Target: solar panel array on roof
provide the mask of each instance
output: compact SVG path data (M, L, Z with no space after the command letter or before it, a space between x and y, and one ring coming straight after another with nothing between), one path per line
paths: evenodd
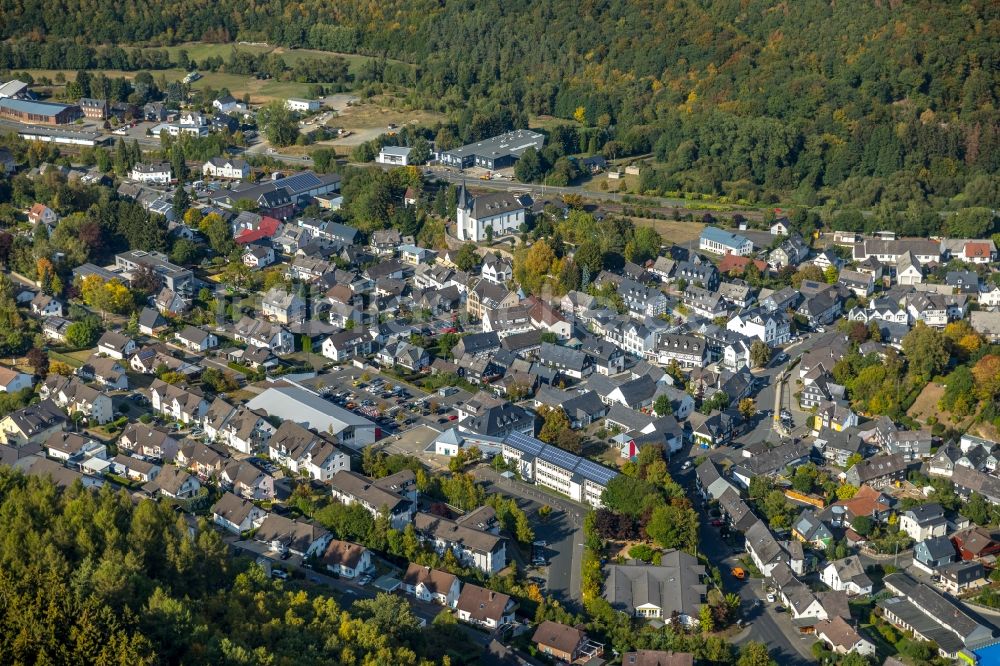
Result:
M544 446L538 457L543 460L567 470L574 470L579 462L579 457L557 447L551 446Z
M605 486L614 478L618 476L618 472L615 471L586 459L581 459L575 471L586 479L599 484Z
M508 435L505 443L525 453L536 456L540 453L545 444L539 440L525 435L519 432L513 432Z
M308 190L322 185L322 183L314 173L310 172L304 172L279 179L273 183L278 187L285 187L296 193Z
M604 486L619 474L616 471L575 455L555 446L547 444L537 439L518 432L513 432L505 438L504 443L526 454L534 456L568 471L576 474L585 479Z

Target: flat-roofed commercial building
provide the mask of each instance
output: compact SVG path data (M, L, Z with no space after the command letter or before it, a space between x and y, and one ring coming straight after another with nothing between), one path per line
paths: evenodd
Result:
M0 102L0 117L18 121L18 122L51 125L68 124L82 116L79 106L10 98L2 98Z

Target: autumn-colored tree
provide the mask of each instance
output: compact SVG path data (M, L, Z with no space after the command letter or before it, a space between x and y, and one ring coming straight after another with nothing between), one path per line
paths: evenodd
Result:
M738 407L738 411L745 419L749 419L756 415L757 407L755 400L748 397L740 400Z
M999 395L1000 395L1000 355L992 354L987 354L980 359L972 368L972 372L975 382L977 392L982 399L990 400Z
M130 291L120 280L116 279L106 281L99 275L87 275L80 282L80 293L85 303L90 307L98 310L105 315L109 312L119 314L124 314L135 308L134 300Z
M552 249L544 239L533 244L528 250L518 252L515 256L515 277L529 292L538 293L556 258Z
M570 424L567 416L564 410L559 406L554 407L544 406L539 409L539 414L542 418L544 422L538 436L540 440L550 443L555 443L560 433L564 430L570 430Z

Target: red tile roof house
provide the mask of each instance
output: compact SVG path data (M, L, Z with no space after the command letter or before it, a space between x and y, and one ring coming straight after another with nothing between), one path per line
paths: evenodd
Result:
M951 538L963 561L979 560L1000 554L1000 542L987 530L978 526L955 533Z
M718 269L720 273L726 274L741 275L746 269L751 262L763 273L767 273L768 269L767 263L761 260L745 256L740 256L732 254L726 254L720 262Z
M274 218L267 216L263 216L255 229L245 229L238 234L234 239L237 244L247 244L264 239L268 239L274 237L279 231L281 226L281 222Z

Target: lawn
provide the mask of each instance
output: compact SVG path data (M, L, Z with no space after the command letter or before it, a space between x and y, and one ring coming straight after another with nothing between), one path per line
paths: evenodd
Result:
M159 50L165 50L170 53L172 60L176 60L177 53L181 50L187 51L189 58L193 61L199 62L207 58L217 56L227 60L234 48L238 51L259 54L273 53L281 56L287 65L292 66L304 59L311 58L320 58L341 57L347 61L350 73L357 74L363 64L375 58L368 56L333 52L311 49L292 49L271 46L264 43L215 44L195 42L180 45L165 47ZM399 63L403 61L391 60L388 62Z
M302 97L306 95L310 84L289 81L267 80L259 80L252 76L215 72L205 72L201 79L190 85L194 89L202 89L206 87L217 89L228 88L231 94L241 98L245 92L250 94L252 103L262 103L274 99L285 99L289 97ZM74 80L77 72L70 70L58 70L30 69L26 71L36 80L44 76L54 81L60 71L67 80ZM162 75L168 82L182 80L188 72L175 68L151 72L157 82ZM110 78L123 77L130 80L136 76L137 72L117 70L102 70L104 74ZM53 90L58 92L63 86L53 85Z
M63 362L73 368L77 368L83 365L90 357L93 353L93 349L88 349L66 353L50 350L49 353L50 360Z
M690 222L632 217L632 221L637 226L654 228L663 238L671 243L678 244L698 239L706 224L699 222Z
M925 423L929 417L934 416L947 427L954 427L961 424L967 418L971 420L971 416L956 421L949 412L939 409L938 404L945 391L945 386L931 382L926 385L907 412L908 416Z

